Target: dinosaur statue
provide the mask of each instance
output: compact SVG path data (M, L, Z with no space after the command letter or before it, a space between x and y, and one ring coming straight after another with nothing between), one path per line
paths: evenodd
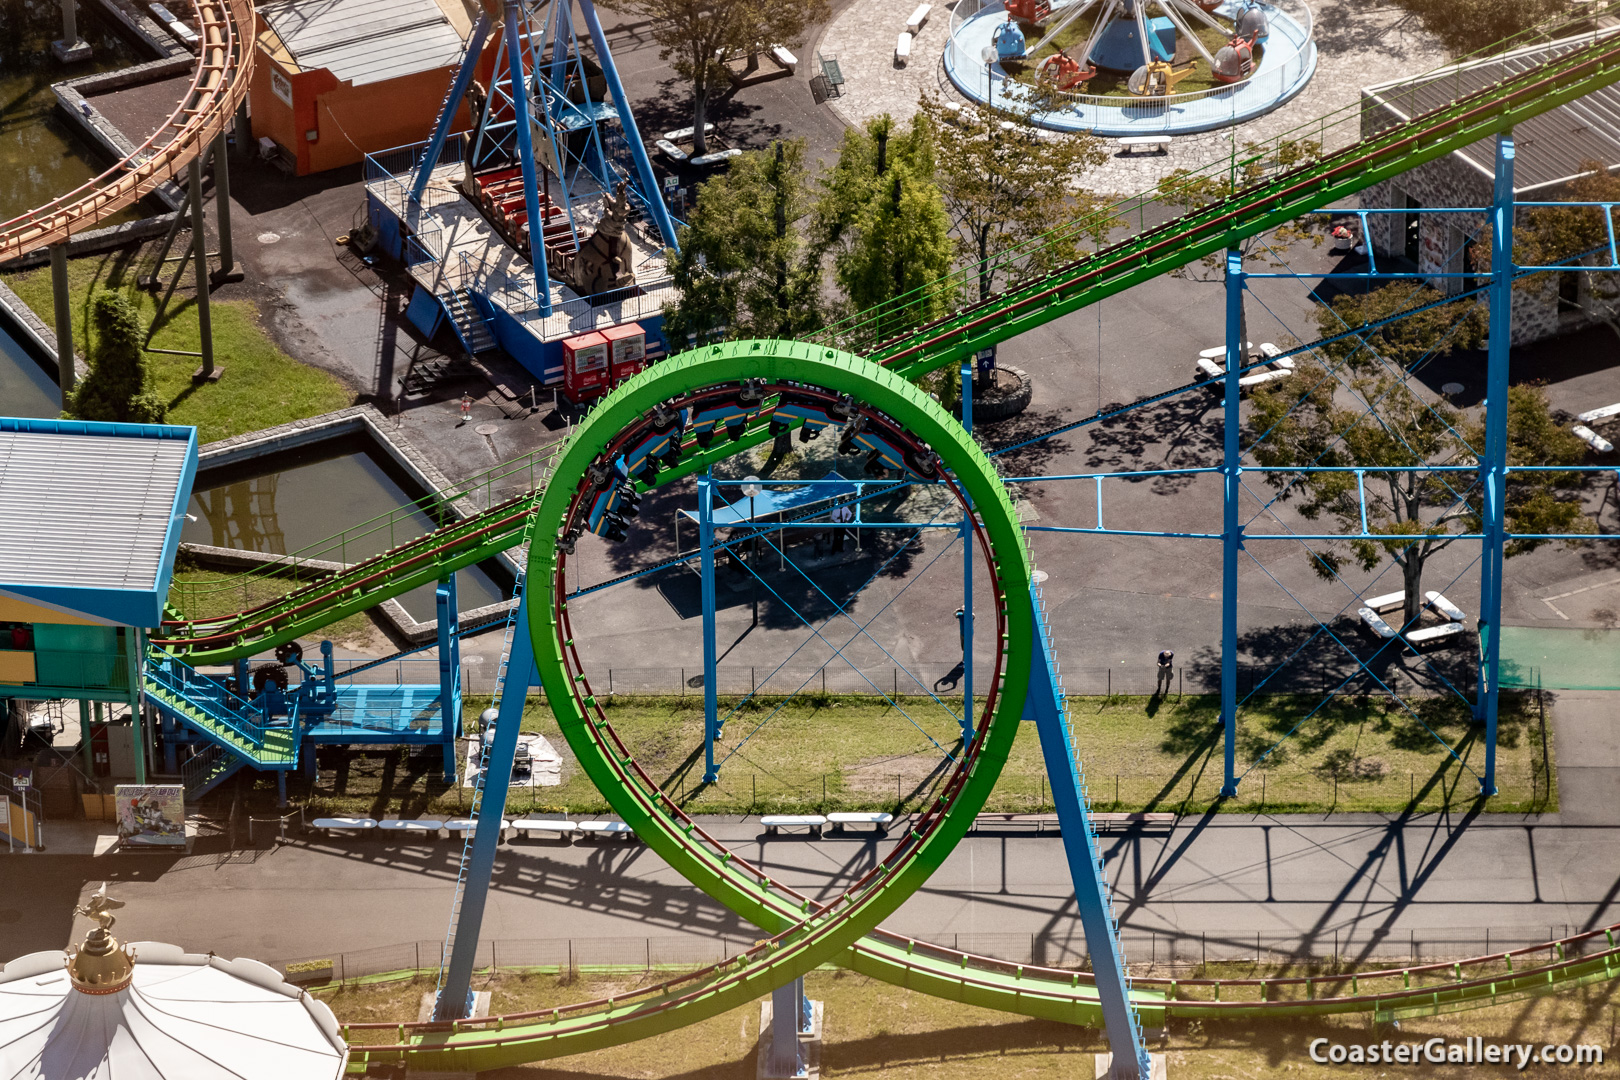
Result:
M562 281L583 296L635 286L635 279L632 268L633 251L626 235L626 224L631 212L626 182L619 182L613 194L604 199L605 212L594 233L573 253L565 257L552 271L552 276Z

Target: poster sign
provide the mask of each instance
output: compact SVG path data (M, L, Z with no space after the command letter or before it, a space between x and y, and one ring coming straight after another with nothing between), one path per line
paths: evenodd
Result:
M293 104L292 88L289 78L277 71L271 70L271 88L275 96L290 108Z
M184 788L180 785L117 785L115 789L116 818L120 845L132 847L184 846L186 841L184 818Z

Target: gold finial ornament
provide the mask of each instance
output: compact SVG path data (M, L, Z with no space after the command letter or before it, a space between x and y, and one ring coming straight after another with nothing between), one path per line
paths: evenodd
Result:
M129 985L133 975L133 956L109 932L116 919L110 912L124 906L124 902L108 896L105 883L90 898L87 904L75 908L75 913L93 919L96 923L79 946L71 949L66 963L73 986L81 992L96 995L116 993Z

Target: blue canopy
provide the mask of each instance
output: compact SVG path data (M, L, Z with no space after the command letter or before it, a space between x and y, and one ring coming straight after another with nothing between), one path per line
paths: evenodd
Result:
M829 472L819 481L791 490L780 490L767 487L751 500L753 512L750 516L750 500L745 496L738 496L730 506L720 504L718 497L712 516L713 524L718 527L734 527L754 519L787 512L856 493L858 485L847 480L834 470ZM683 509L679 513L695 523L699 520L698 511Z

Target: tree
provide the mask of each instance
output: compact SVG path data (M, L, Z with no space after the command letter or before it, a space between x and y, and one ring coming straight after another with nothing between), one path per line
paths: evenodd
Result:
M680 299L665 309L664 334L677 346L691 335L702 342L723 336L797 339L822 325L820 255L802 239L796 223L812 211L813 194L806 176L804 139L775 142L767 151L746 153L733 160L728 171L702 184L689 224L681 230L679 252L667 253Z
M728 85L729 76L723 61L734 56L755 54L773 42L794 42L808 24L826 17L826 0L628 0L616 9L649 21L651 35L660 47L660 55L680 77L692 83L693 100L694 156L707 154L705 124L708 101L716 88Z
M1567 0L1399 0L1400 5L1419 17L1426 29L1437 36L1454 55L1460 56L1479 51L1499 51L1486 48L1519 34L1542 21L1568 11ZM1515 46L1528 43L1520 40Z
M162 423L167 409L152 388L144 348L144 326L137 309L122 293L102 291L96 294L92 305L91 324L91 346L88 373L75 387L69 402L68 415L79 420L145 423Z
M918 114L907 131L899 132L887 114L868 122L865 129L846 129L839 160L831 173L821 179L814 231L816 246L832 254L837 280L849 307L858 312L875 308L896 297L910 294L902 311L890 312L875 332L880 338L943 314L955 298L948 281L954 254L949 222L935 178L934 127L926 114Z
M1272 146L1252 142L1245 144L1242 168L1225 173L1176 169L1157 184L1157 201L1189 213L1233 194L1237 189L1255 184L1272 174L1306 164L1320 156L1321 143L1311 140L1283 140ZM1273 270L1286 267L1285 254L1294 246L1303 242L1319 248L1325 238L1327 219L1320 215L1309 215L1263 232L1251 235L1236 243L1241 260L1264 259ZM1225 281L1226 253L1204 255L1198 264L1177 267L1171 275L1193 281ZM1240 342L1249 342L1246 312L1247 292L1240 320Z
M1484 499L1476 478L1466 473L1391 472L1379 470L1440 465L1473 465L1484 442L1484 419L1439 400L1431 400L1413 387L1408 366L1416 357L1453 347L1477 347L1486 327L1476 304L1462 300L1416 317L1412 333L1398 324L1323 347L1326 361L1314 354L1295 358L1294 377L1255 388L1247 428L1254 458L1265 467L1289 469L1312 465L1366 469L1365 473L1268 472L1266 480L1313 522L1326 513L1348 533L1361 533L1363 490L1368 534L1399 534L1391 539L1354 539L1313 549L1313 566L1322 577L1334 577L1346 561L1341 548L1365 571L1373 571L1386 557L1401 567L1405 597L1403 626L1412 624L1422 611L1422 573L1429 558L1454 543L1458 534L1480 531ZM1511 473L1505 510L1510 532L1581 533L1595 528L1578 501L1579 473ZM1539 386L1510 387L1508 405L1508 459L1510 465L1574 465L1584 458L1585 444L1552 422L1545 393ZM1360 297L1343 297L1318 313L1319 328L1325 336L1392 312L1440 300L1439 292L1394 284ZM1533 549L1540 541L1514 541L1505 548L1510 557Z
M1014 284L1078 259L1083 243L1101 246L1116 221L1108 202L1077 186L1081 173L1108 160L1102 141L1086 134L1053 132L1035 126L1029 113L1014 113L973 104L950 110L937 98L925 95L919 104L936 134L937 177L946 207L961 239L961 257L977 266L979 300L987 299L996 287L997 275Z
M1518 265L1605 264L1609 262L1609 231L1604 211L1596 206L1533 207L1523 211L1514 231L1514 257ZM1578 291L1575 303L1620 334L1620 275L1613 271L1568 271L1582 275L1586 288ZM1586 161L1581 164L1582 174L1568 185L1567 200L1573 202L1620 202L1620 177L1613 176L1602 162ZM1559 290L1557 274L1536 274L1520 280L1515 287L1547 298ZM1473 251L1481 269L1488 268L1489 258L1489 228Z

